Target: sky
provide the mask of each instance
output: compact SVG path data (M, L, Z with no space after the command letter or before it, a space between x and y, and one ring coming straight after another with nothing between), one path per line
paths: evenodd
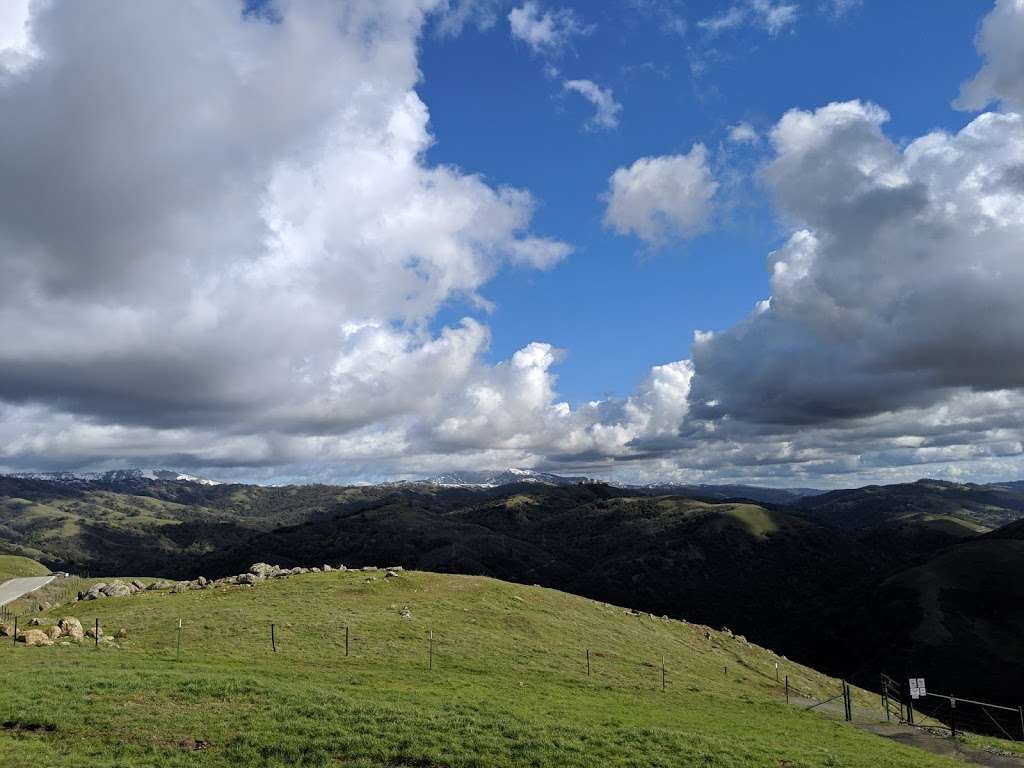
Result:
M0 472L165 466L218 479L257 482L379 482L458 470L527 467L627 482L728 482L830 488L931 477L980 482L1024 478L1024 253L1024 4L1021 0L882 3L878 0L591 0L264 0L133 4L0 1Z

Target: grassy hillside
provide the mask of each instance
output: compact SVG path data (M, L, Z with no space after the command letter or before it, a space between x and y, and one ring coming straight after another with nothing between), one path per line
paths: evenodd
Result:
M13 578L35 576L42 576L46 575L50 572L48 568L37 562L28 558L18 556L0 555L0 582Z
M5 671L5 694L0 700L0 761L9 766L311 766L457 768L595 766L847 766L953 766L948 762L784 704L774 671L776 661L799 689L819 694L836 690L836 682L726 634L642 614L545 589L476 578L405 572L396 577L353 571L300 576L247 588L231 587L173 595L155 592L75 606L86 625L98 617L107 631L128 630L121 647L59 646L34 649L0 643L0 661ZM183 619L181 662L175 662L176 624ZM428 666L428 632L436 639L432 670ZM344 627L350 627L351 657L344 656ZM278 652L270 648L270 623L277 626ZM592 676L587 676L585 650L591 649ZM667 668L666 690L661 687L662 656Z

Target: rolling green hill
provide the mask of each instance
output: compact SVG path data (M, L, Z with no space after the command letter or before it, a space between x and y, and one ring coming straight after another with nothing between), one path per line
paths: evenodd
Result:
M28 558L18 556L0 555L0 582L13 578L35 576L42 576L46 575L50 572L48 568L37 562Z
M0 643L5 685L0 707L0 761L9 766L313 766L460 768L666 766L939 767L956 765L785 703L773 669L778 662L798 690L819 696L836 691L837 682L730 635L544 589L481 578L405 572L388 579L381 571L309 574L263 583L253 588L227 587L176 594L153 592L73 606L87 626L97 617L109 633L124 627L127 638L95 650L90 644L31 648ZM183 620L181 661L175 661L178 619ZM351 656L345 657L345 627L349 628ZM276 652L270 648L270 623L275 624ZM877 705L877 698L860 696L862 706ZM429 666L429 633L434 637L433 663ZM591 676L587 675L586 650L591 652Z

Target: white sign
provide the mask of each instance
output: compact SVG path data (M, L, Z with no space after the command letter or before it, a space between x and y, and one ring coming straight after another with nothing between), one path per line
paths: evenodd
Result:
M909 678L909 688L911 699L918 699L926 695L925 678Z
M927 695L925 680L924 678L917 678L917 685L919 692L919 696L923 697Z

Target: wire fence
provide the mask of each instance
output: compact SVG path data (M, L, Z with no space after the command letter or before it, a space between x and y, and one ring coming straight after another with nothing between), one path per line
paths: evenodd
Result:
M906 684L885 674L881 674L881 682L883 706L887 719L944 733L954 738L965 733L988 735L1013 741L1024 741L1024 707L999 704L917 689L915 694L908 679Z

